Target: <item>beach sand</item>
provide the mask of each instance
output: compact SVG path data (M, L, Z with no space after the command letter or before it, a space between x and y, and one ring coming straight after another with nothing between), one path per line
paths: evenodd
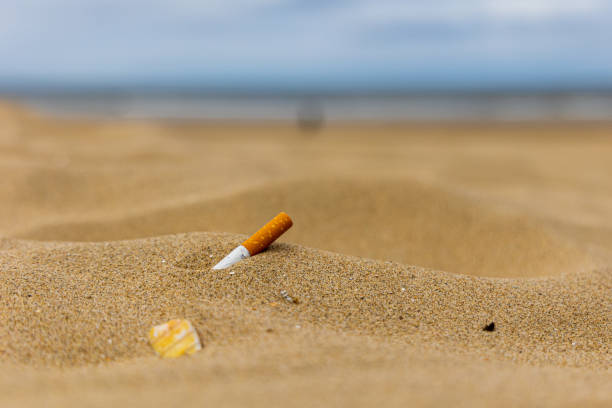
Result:
M612 123L335 123L317 132L304 132L291 123L241 123L83 120L45 117L5 103L0 106L0 274L0 368L0 407L155 406L479 406L612 406ZM202 352L175 360L158 359L147 340L148 329L173 318L188 318L204 342ZM210 270L216 262L280 210L294 219L294 227L267 251L224 270ZM279 293L284 290L299 303L288 303ZM494 321L495 331L482 330Z

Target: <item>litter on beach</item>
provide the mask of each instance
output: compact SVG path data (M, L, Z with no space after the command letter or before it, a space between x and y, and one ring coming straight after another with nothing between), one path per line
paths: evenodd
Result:
M293 225L291 218L285 212L281 212L267 223L239 246L233 250L212 268L217 270L227 268L243 259L256 255L264 250L277 239Z
M172 358L181 356L185 354L193 354L201 349L201 344L197 333L189 321L181 319L173 319L166 323L154 327L150 330L149 335L150 343L159 356L166 358Z

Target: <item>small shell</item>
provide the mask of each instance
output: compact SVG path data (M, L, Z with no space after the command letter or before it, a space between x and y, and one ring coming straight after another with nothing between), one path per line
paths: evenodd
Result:
M201 349L201 344L197 333L189 321L180 319L175 319L163 324L153 327L149 333L149 339L152 346L159 356L166 358L180 357L184 354L192 354Z

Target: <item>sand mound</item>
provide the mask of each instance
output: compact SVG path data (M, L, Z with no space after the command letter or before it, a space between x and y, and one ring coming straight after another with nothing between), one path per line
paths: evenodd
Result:
M194 233L131 241L82 244L63 244L37 249L16 245L0 253L3 284L0 288L4 324L0 330L0 347L4 362L66 366L130 359L152 355L144 335L152 325L179 316L192 320L207 342L224 345L243 342L255 343L270 330L281 334L299 327L377 337L393 342L425 345L519 361L560 364L608 366L612 361L608 348L612 339L609 318L611 275L602 273L580 275L568 280L486 280L432 271L400 264L355 258L287 244L276 244L271 249L228 270L213 271L209 268L244 237L226 234ZM300 302L296 305L284 302L278 293L285 289ZM481 329L492 320L497 330L492 334Z
M284 183L232 195L228 197L172 207L139 215L95 222L77 222L48 225L18 235L23 238L43 240L86 241L109 241L195 231L228 231L246 233L255 231L266 219L282 209L291 214L297 225L283 238L288 241L351 255L394 261L478 276L542 276L584 270L591 265L587 254L551 233L544 227L521 217L500 214L456 195L408 181L378 180L369 182L349 180L321 180Z
M209 268L245 236L207 233L193 233L130 241L95 243L50 243L4 239L0 248L2 324L0 331L0 383L4 389L0 401L5 406L103 406L127 404L138 407L181 402L182 406L199 406L204 402L221 406L286 404L309 405L314 395L345 405L366 406L380 402L390 406L452 404L458 396L470 399L472 406L513 406L519 393L522 401L541 406L568 406L610 402L610 373L605 371L612 364L610 320L610 271L536 280L474 278L399 264L346 256L288 244L274 244L268 251L235 265L231 270L213 271ZM144 337L151 326L175 317L186 317L194 323L205 345L203 352L178 361L160 361L154 354ZM283 289L299 300L299 304L286 303L279 293ZM483 331L484 326L495 321L495 332Z

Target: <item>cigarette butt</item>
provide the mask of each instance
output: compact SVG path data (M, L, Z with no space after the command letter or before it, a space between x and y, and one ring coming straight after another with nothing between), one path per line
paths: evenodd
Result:
M252 256L264 250L292 226L292 220L286 213L281 212L271 220L244 242L242 244L249 252L251 256Z
M291 219L286 213L281 212L240 245L233 250L217 264L212 269L224 269L232 265L241 260L257 254L264 250L294 224Z
M158 355L165 358L171 358L178 357L184 354L192 354L201 349L201 344L197 333L189 321L178 319L174 319L166 323L154 327L150 330L149 335L150 343Z

